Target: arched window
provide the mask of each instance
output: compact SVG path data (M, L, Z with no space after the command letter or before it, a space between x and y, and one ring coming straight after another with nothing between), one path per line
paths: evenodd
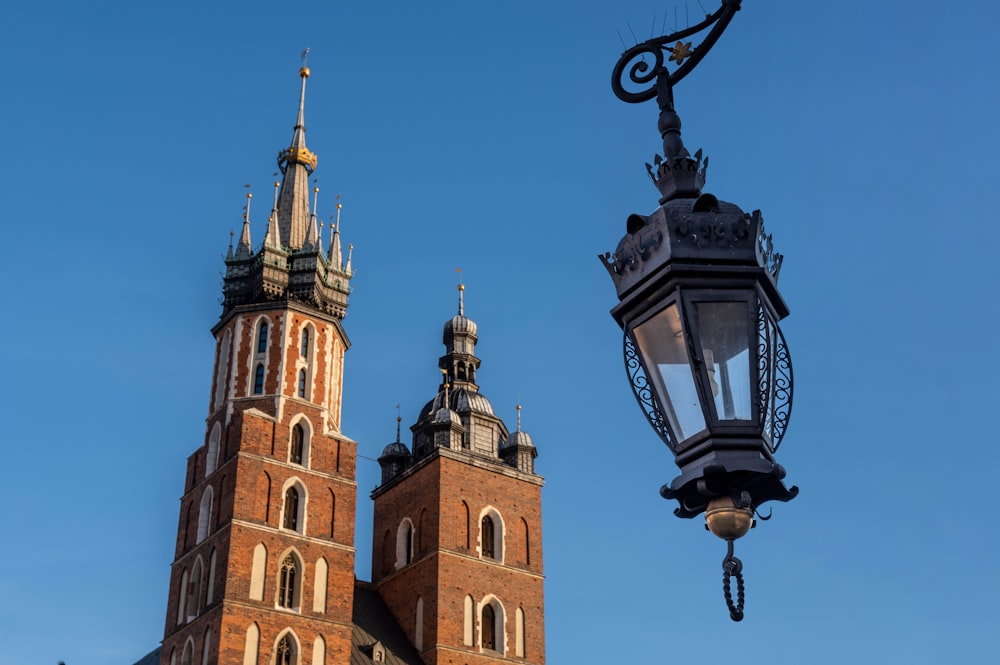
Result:
M212 603L214 599L214 582L216 570L216 565L217 557L214 547L210 555L208 577L207 584L206 601L205 603L206 607Z
M480 513L479 553L481 558L489 558L500 562L504 562L504 523L498 511L492 507L488 507Z
M249 597L250 599L259 601L263 600L264 594L264 584L267 555L266 547L262 543L258 543L255 547L253 553Z
M183 623L186 615L185 609L186 611L188 588L189 572L185 569L182 574L179 592L178 593L178 608L176 622L179 625Z
M284 528L299 531L299 493L294 485L287 488L285 495L285 501L283 523Z
M310 339L310 334L308 328L304 328L302 332L300 348L300 355L304 358L308 358Z
M482 649L496 650L496 618L494 609L491 604L485 604L482 610Z
M303 450L304 434L302 426L298 424L295 424L292 430L290 449L290 462L301 465L303 460Z
M474 646L474 601L471 595L466 595L464 604L463 644L467 646Z
M515 655L522 658L525 657L525 620L523 608L518 607L515 614Z
M317 636L313 643L313 654L312 665L325 665L325 654L326 648L325 641L321 635L317 635Z
M397 531L396 548L396 562L395 567L397 570L412 562L413 557L414 528L412 523L409 518L404 518L400 524Z
M181 665L193 665L194 647L193 639L189 638L185 644L181 659Z
M320 557L317 561L314 570L313 612L320 613L324 613L326 609L326 599L328 580L328 566L324 558Z
M262 363L258 363L255 369L253 389L253 394L262 394L264 389L264 366Z
M211 431L207 448L205 472L206 477L216 470L218 465L220 449L221 429L220 423L216 422Z
M219 408L224 400L226 383L227 382L231 347L231 334L230 330L226 330L220 348L217 363L216 387L213 399L213 410Z
M212 634L211 632L211 628L207 628L205 632L203 642L203 648L202 665L208 665L209 661L209 655L210 651Z
M297 644L290 634L286 633L278 642L275 652L276 656L275 665L295 665L298 663L297 652Z
M462 504L462 511L461 516L463 520L460 526L457 546L468 550L470 547L470 512L468 504L463 499Z
M527 522L524 518L520 519L523 532L524 560L526 565L530 565L531 561L530 540L530 534Z
M199 555L193 567L187 591L186 607L187 621L193 620L199 614L199 602L201 594L201 589L203 573L203 564Z
M266 321L262 321L259 326L257 342L257 353L262 354L266 352L267 348L268 324Z
M298 375L298 384L297 393L298 397L305 399L306 395L306 386L307 382L306 379L307 377L305 369L300 369Z
M482 518L481 530L482 548L482 556L496 559L494 532L494 522L488 514Z
M259 647L259 637L260 633L259 628L255 622L247 628L247 632L245 640L243 665L257 665L257 659Z
M481 633L480 645L483 650L493 650L503 655L505 649L504 638L504 610L499 601L491 596L484 600L480 613Z
M295 558L290 552L282 561L279 573L279 585L278 606L290 609L298 609L298 592L300 581L300 576L299 567Z
M202 496L199 509L198 525L196 537L196 543L202 542L208 535L210 531L210 520L213 502L213 490L210 485L205 488Z
M417 599L415 612L414 645L419 652L423 647L423 625L424 621L423 614L423 601L422 596Z

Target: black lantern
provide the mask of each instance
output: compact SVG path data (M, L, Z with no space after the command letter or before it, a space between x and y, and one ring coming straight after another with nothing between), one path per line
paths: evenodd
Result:
M679 502L674 514L688 519L705 512L708 528L729 542L729 552L723 564L727 603L734 621L743 618L742 564L732 554L732 540L746 534L760 505L770 500L788 501L796 496L798 488L784 486L785 471L773 457L787 428L792 404L792 370L789 352L777 323L789 313L776 287L783 257L775 252L759 211L748 213L703 191L708 161L699 151L692 157L681 141L680 120L674 109L673 87L703 57L739 8L740 0L724 0L720 9L693 28L638 44L625 52L615 67L612 84L615 93L627 103L657 98L660 110L658 125L665 153L646 168L661 194L660 207L648 216L633 214L627 218L626 231L616 250L601 257L614 282L620 302L611 313L624 331L625 364L634 393L649 422L673 453L681 474L660 489L664 497ZM681 40L705 29L710 31L695 50ZM739 602L733 603L729 585L731 576L737 577ZM637 92L626 89L627 85L649 86ZM667 69L666 60L678 64L673 74Z

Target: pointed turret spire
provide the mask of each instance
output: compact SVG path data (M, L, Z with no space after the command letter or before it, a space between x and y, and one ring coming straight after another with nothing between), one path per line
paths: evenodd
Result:
M317 226L317 220L316 213L319 188L315 186L313 192L314 194L312 211L306 237L303 247L306 249L321 251L321 242Z
M336 207L336 218L333 226L328 255L328 260L338 271L343 269L341 245L339 228L341 209L340 195L338 193Z
M275 181L275 197L274 206L268 220L268 227L264 241L264 245L276 248L282 247L280 225L279 227L277 209L280 183Z
M233 258L233 240L234 232L230 229L230 239L226 257L226 260L229 260Z
M347 261L344 267L344 271L348 276L352 275L352 264L353 244L349 244L349 248Z
M247 258L251 255L252 249L249 220L251 199L253 194L247 191L247 201L244 213L243 225L239 242L236 250L235 257L240 259Z
M282 238L287 238L287 246L293 249L300 249L305 245L309 215L308 194L308 179L317 164L317 156L306 148L305 138L304 107L306 81L310 74L310 70L303 66L300 70L301 86L297 119L290 147L280 152L278 158L278 164L283 176L278 205L278 221Z

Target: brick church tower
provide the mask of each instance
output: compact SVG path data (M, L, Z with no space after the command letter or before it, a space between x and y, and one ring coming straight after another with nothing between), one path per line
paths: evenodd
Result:
M166 665L481 665L500 662L545 663L540 498L542 479L533 472L536 449L519 424L511 434L477 386L476 325L464 315L461 289L458 314L444 326L446 353L439 362L444 381L413 426L413 454L398 438L382 452L382 482L374 491L373 582L355 580L356 443L341 433L343 361L349 342L343 328L352 274L350 250L343 261L338 223L325 243L308 182L318 160L305 143L304 102L309 69L303 66L297 119L290 146L277 155L282 178L276 187L265 236L255 252L251 241L249 193L241 235L226 255L222 315L212 330L217 347L203 444L188 460L161 648L139 662Z
M372 581L426 665L475 665L505 661L544 664L543 579L541 539L541 478L533 472L536 450L529 436L519 428L511 434L476 384L480 360L475 354L477 325L465 315L460 285L458 312L444 327L445 355L438 360L443 379L436 396L422 409L413 428L413 452L399 440L386 446L380 458L382 483L372 494L374 501Z
M354 580L355 470L356 444L340 432L344 353L349 343L341 324L348 301L351 261L342 262L339 232L333 228L326 252L311 204L308 179L318 161L305 143L304 100L309 69L302 67L298 115L291 144L277 159L282 173L262 246L255 253L251 246L248 205L238 245L227 253L222 316L212 331L217 342L204 445L189 458L172 570L161 660L162 665L349 663L351 647Z

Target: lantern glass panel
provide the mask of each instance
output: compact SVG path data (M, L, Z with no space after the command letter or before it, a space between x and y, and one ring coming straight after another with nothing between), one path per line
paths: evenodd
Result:
M656 396L677 441L681 441L704 429L706 425L691 367L677 303L673 303L632 330L644 364L655 388Z
M730 302L696 302L699 339L708 376L708 382L714 401L718 420L749 420L753 418L751 383L750 334L748 318L748 307L745 301Z

